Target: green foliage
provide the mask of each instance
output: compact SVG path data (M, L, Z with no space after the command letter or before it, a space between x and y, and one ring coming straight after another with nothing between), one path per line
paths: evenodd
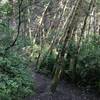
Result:
M78 59L76 69L76 75L78 84L86 86L89 85L96 88L100 89L100 36L98 35L91 35L86 38L82 39L82 42L80 46L80 50L78 55ZM65 69L65 73L67 73L67 78L68 80L68 75L72 80L74 75L73 71L74 65L75 62L74 62L76 58L75 57L77 53L77 42L73 39L72 38L69 42L68 47L66 53L67 55L68 53L67 58L65 55L65 62L64 60ZM56 64L56 56L57 56L55 52L53 51L50 53L46 53L49 51L45 50L43 52L43 56L41 57L46 58L42 60L40 65L40 69L41 69L46 72L46 71L50 73L54 70L52 70L54 67L55 62ZM57 49L58 51L62 49L62 45L59 45ZM73 60L72 61L72 62L69 61Z
M12 10L12 9L11 5L7 2L3 4L0 4L0 13L1 15L5 15L6 16L11 14Z
M43 5L48 4L49 0L42 0L41 2Z
M100 36L98 35L90 35L89 37L82 40L82 43L80 47L80 51L78 57L77 65L76 69L77 73L76 72L77 76L78 82L79 83L85 86L87 85L91 85L93 87L99 87L100 90L100 83L99 85L100 81ZM66 61L66 58L65 61L67 62L64 62L68 64L66 64L65 65L65 72L67 72L67 75L68 73L71 78L72 78L73 75L72 70L73 72L73 67L74 67L72 63L74 63L72 62L70 67L69 61L72 60L74 61L76 52L77 50L77 45L74 40L71 40L69 43L68 49L67 53L68 51L69 55Z
M11 100L16 99L18 100L28 95L32 94L33 90L33 83L32 79L33 80L31 75L30 72L31 72L27 66L25 59L24 59L16 52L14 52L10 53L12 52L8 53L3 57L1 55L0 60L0 100Z
M100 36L96 35L98 36L90 36L89 42L88 40L86 44L86 41L84 41L82 46L81 47L80 53L79 56L79 68L78 68L82 81L83 81L87 84L96 86L96 82L100 81L100 47L99 43L100 39Z
M31 60L34 61L35 61L38 56L39 53L41 49L39 45L37 45L34 43L33 42L32 46L31 46L29 51L30 51Z
M44 61L41 62L40 68L42 69L45 69L49 71L50 72L52 72L56 59L56 54L54 52L53 50L51 53L47 54L47 52L44 53L43 58L46 58L42 60Z
M25 97L26 96L30 95L34 93L34 84L31 71L29 68L27 57L22 55L25 53L26 56L26 53L27 52L22 52L24 51L23 48L29 45L29 39L24 38L26 39L23 42L21 36L16 43L16 45L14 49L10 49L9 51L5 51L5 48L9 47L9 46L14 40L13 41L15 31L11 26L10 22L8 21L11 21L10 18L12 11L12 6L8 2L2 5L0 3L0 17L1 15L0 24L0 100L19 100ZM20 51L17 51L18 50Z
M3 49L7 47L7 45L8 47L10 43L11 44L13 40L12 39L13 35L12 37L12 33L14 33L14 30L13 29L9 27L7 20L2 20L0 23L0 48L4 48Z

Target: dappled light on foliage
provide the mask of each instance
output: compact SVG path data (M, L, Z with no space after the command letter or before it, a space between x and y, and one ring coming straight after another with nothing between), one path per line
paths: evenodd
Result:
M69 83L76 86L74 88L76 92L78 88L81 92L81 88L92 91L96 91L96 93L100 94L100 0L1 0L0 3L0 100L42 100L43 95L47 97L51 96L53 98L49 100L60 100L62 99L57 99L54 95L64 96L63 95L62 90L65 88L68 93L67 87ZM90 100L92 99L80 99L74 98L76 100ZM73 94L77 97L75 93L72 92L71 99L73 99ZM68 96L64 93L65 99L63 100L67 100ZM95 100L99 100L93 92ZM64 82L68 82L65 86ZM62 94L58 94L60 90ZM59 85L62 86L59 90ZM64 86L61 85L64 84ZM72 91L70 87L71 92Z

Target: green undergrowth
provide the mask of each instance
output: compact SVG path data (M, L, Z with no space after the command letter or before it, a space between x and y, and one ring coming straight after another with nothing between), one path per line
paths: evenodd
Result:
M96 35L91 35L89 36L87 37L89 38L84 38L82 41L81 45L80 46L80 51L78 55L76 70L76 82L77 82L76 84L85 86L88 87L86 86L91 86L91 87L96 89L96 90L100 91L100 36ZM65 71L64 79L67 78L68 80L68 76L71 80L73 80L73 76L74 76L73 72L75 56L77 52L77 43L73 39L69 41L68 48L66 50L66 54L68 54L68 57L65 56L64 61L64 67L65 65L64 73ZM41 63L39 68L43 71L42 72L44 71L44 73L51 75L55 66L54 65L56 64L56 60L57 52L58 52L56 49L56 54L52 49L52 52L48 54L47 52L44 52L42 57L46 59L41 60ZM60 45L59 44L59 48L56 48L60 50L62 46Z
M1 54L3 55L0 55L0 100L20 100L25 97L34 93L34 84L32 74L30 69L25 58L20 55L15 51L15 52L10 51L5 53L4 55L2 50Z

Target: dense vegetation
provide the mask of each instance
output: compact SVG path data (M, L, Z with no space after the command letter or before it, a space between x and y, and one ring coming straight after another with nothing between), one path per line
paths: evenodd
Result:
M23 98L31 94L33 95L35 92L35 88L34 90L35 85L33 73L31 70L35 67L34 69L39 72L52 76L53 79L51 83L50 91L55 92L57 86L61 78L67 80L78 86L83 86L88 88L92 88L100 92L100 24L100 9L99 11L100 5L100 0L90 0L1 0L0 3L0 100L18 100Z
M13 41L13 36L15 32L15 31L8 22L11 15L11 13L10 15L12 9L10 4L8 3L6 3L2 5L0 3L0 15L2 19L0 21L0 100L19 100L19 99L34 93L34 84L32 75L31 71L29 67L29 62L27 57L23 49L25 47L23 43L19 43L21 42L21 39L18 40L15 47L8 50L6 50Z

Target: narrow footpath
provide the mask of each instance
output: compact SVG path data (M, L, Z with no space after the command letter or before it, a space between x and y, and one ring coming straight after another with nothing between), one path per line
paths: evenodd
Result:
M47 91L49 91L49 87L51 83L51 79L48 77L42 74L38 73L37 73L33 71L34 75L35 73L34 78L35 79L37 88L36 91L36 95L34 96L29 97L25 100L100 100L100 97L97 96L93 93L85 93L87 92L83 90L83 91L73 85L68 83L64 81L61 81L58 87L56 92L53 94L51 94Z

